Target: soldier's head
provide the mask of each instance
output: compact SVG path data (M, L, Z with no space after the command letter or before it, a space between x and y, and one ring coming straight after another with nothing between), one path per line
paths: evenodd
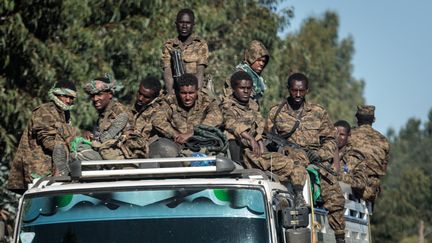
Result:
M244 54L244 61L249 64L249 65L253 71L260 75L261 73L264 69L268 62L270 57L268 52L266 48L263 44L263 43L257 40L252 40L249 44L247 49L245 49Z
M181 75L175 83L175 91L179 105L185 109L188 110L194 106L196 101L198 97L198 81L195 75L186 73L186 74Z
M359 105L358 107L357 105L357 110L356 114L357 122L359 126L364 124L371 125L375 120L374 112L375 110L375 106L369 105Z
M179 37L185 40L188 37L192 34L194 25L194 21L195 17L193 11L190 9L181 9L178 13L176 18L176 22L175 22L178 34Z
M289 96L288 100L292 106L300 106L304 103L305 99L306 96L309 90L308 89L309 82L307 77L304 74L300 73L295 73L291 75L290 75L288 79L287 86L289 92Z
M334 126L336 130L336 142L339 149L343 148L348 142L348 140L351 134L351 127L349 123L347 121L343 120L338 120L334 125Z
M85 85L84 89L91 99L94 107L100 113L104 111L109 104L113 97L114 93L116 89L116 81L109 75L105 75L105 77L99 77L91 81Z
M50 99L51 100L60 108L63 110L68 110L72 109L74 101L76 97L76 87L74 83L70 81L65 80L61 80L54 84L54 86L49 90L48 95Z
M155 98L159 96L161 88L161 85L160 80L153 76L149 76L147 77L141 81L139 88L137 92L135 106L136 109L139 110L144 106L147 105L152 102Z
M248 103L249 101L252 90L252 79L249 74L244 71L237 71L231 76L230 81L231 87L233 91L233 95L235 99L236 99L241 103Z

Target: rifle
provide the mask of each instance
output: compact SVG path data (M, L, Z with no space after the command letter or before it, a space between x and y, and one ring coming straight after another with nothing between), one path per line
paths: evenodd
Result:
M299 149L305 151L306 153L311 149L309 149L298 144L293 142L289 141L283 137L273 132L265 132L265 137L271 142L272 146L277 145L275 146L279 149L285 147L290 147L295 149ZM334 176L337 176L337 173L329 166L324 165L322 160L321 159L317 159L315 160L310 160L310 163L324 170Z
M185 73L185 71L182 58L181 50L178 50L176 49L171 52L171 59L173 74L173 78L176 79Z

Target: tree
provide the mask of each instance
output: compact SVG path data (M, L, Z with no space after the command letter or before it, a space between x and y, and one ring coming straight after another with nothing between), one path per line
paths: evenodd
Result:
M124 103L131 103L140 80L150 74L162 77L160 63L162 44L166 39L175 37L176 33L174 23L176 14L179 9L177 1L145 1L133 0L116 2L111 0L101 1L92 0L88 1L73 0L59 1L49 0L17 1L5 0L0 10L1 19L0 27L0 86L3 92L0 93L0 110L5 119L0 120L0 149L5 152L0 159L3 163L10 160L19 138L33 108L46 101L46 91L59 79L74 80L79 88L89 80L109 72L123 83L124 89L117 95ZM222 83L233 67L241 59L243 47L252 39L260 39L271 49L278 40L277 31L287 23L289 11L281 15L274 12L277 1L272 0L260 1L219 1L202 4L199 0L184 2L183 7L193 8L197 16L195 31L208 41L211 54L208 72L217 83ZM80 108L79 112L75 111L75 124L82 128L89 128L95 119L95 112L80 88L77 104ZM263 16L257 24L251 21L256 16Z
M298 33L290 33L282 43L281 58L278 68L278 76L283 77L281 82L274 87L273 91L277 101L287 94L280 91L282 90L286 92L286 82L289 75L294 72L301 72L306 74L310 81L310 99L324 106L328 111L332 120L337 120L342 119L353 122L353 116L356 105L364 103L363 94L364 81L356 79L352 77L352 67L351 60L354 53L353 40L351 37L340 40L338 38L339 19L336 13L332 12L326 12L322 18L311 17L304 21L301 28Z
M432 227L432 209L429 204L432 199L432 171L431 173L432 152L430 148L432 145L432 137L430 132L431 116L429 116L429 120L423 128L420 120L416 119L409 119L404 128L402 128L398 134L393 134L391 140L391 157L386 177L384 179L382 185L382 193L377 201L375 213L372 217L373 231L373 240L379 242L408 242L416 237L418 230L419 220L423 220L426 228Z

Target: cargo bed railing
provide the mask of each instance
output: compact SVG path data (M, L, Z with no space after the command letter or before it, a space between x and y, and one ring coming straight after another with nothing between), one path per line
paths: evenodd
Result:
M72 179L101 179L109 177L145 175L175 175L201 173L217 173L234 171L235 167L234 162L224 157L214 156L210 156L208 157L189 157L167 158L138 159L118 160L104 160L82 161L77 161L70 166ZM211 162L210 165L200 166L178 166L178 164L191 163L194 162ZM90 168L100 166L108 167L110 166L115 168L106 170L96 169L82 169L86 167ZM155 167L156 164L156 168L141 168L148 166ZM159 167L159 165L164 165L164 167ZM116 167L121 167L124 166L124 168L117 168ZM169 166L173 165L174 162L175 166Z

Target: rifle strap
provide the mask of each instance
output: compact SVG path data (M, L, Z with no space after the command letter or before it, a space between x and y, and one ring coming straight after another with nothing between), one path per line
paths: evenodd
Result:
M291 130L285 135L283 137L287 139L292 136L292 134L296 131L300 124L300 119L302 115L304 108L302 108L300 112L297 115L295 123ZM280 103L276 112L272 120L273 126L271 129L274 134L278 134L276 130L275 124L277 116L278 116L285 104L289 105L286 99L281 103Z
M278 116L285 104L287 104L287 100L285 99L284 101L280 103L273 118L272 119L273 127L271 129L272 133L277 134L278 134L275 127L275 124L277 116Z

